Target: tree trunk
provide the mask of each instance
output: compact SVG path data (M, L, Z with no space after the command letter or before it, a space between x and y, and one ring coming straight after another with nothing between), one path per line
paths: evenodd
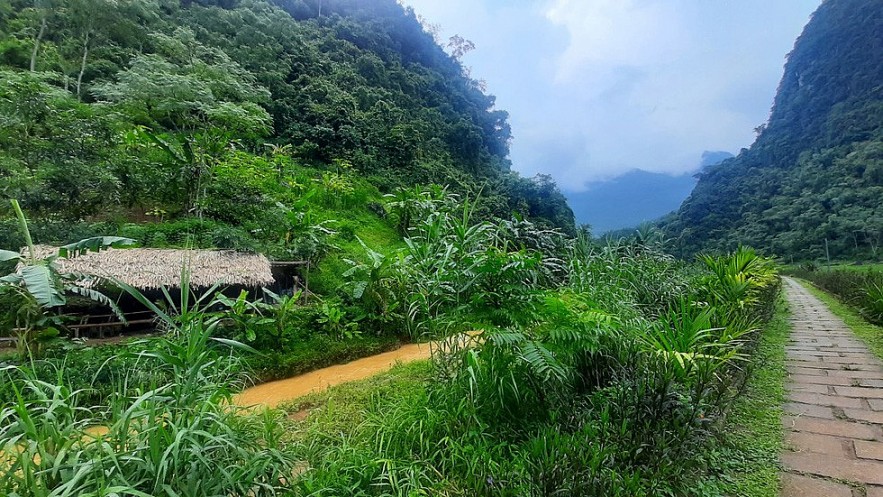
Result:
M35 72L36 60L41 42L43 36L44 36L47 25L47 16L44 12L42 19L40 28L34 42L34 46L32 52L30 62L30 71Z
M78 100L81 100L81 88L83 76L87 65L87 60L89 52L89 45L90 35L88 31L87 31L84 38L83 57L82 55L80 70L77 79L76 87Z

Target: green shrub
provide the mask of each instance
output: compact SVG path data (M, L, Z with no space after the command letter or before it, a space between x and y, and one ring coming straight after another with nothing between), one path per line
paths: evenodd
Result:
M883 274L872 269L865 271L851 271L838 269L809 271L801 268L789 272L795 276L807 280L819 287L833 294L846 303L859 310L866 319L874 324L883 325Z
M337 405L330 405L317 423L333 423L324 431L306 434L297 444L298 453L316 469L298 482L295 495L309 495L319 490L368 495L444 494L459 495L715 495L714 483L702 483L709 449L744 378L744 364L779 285L772 265L747 249L690 266L669 259L645 247L608 247L600 251L572 248L567 287L554 288L555 279L517 277L532 303L528 318L492 323L481 311L495 305L502 308L485 312L513 313L523 305L516 299L491 301L509 282L506 271L519 270L517 256L523 249L507 252L504 266L486 262L484 250L463 250L470 235L485 241L495 229L479 225L459 231L455 222L449 239L444 222L433 221L408 241L409 247L393 260L377 254L375 265L354 265L352 287L362 291L387 279L436 278L419 283L436 302L459 297L466 305L429 307L436 317L482 321L484 329L478 334L448 338L434 345L432 378L418 391L359 403L361 424L335 419ZM462 294L449 293L464 272L472 278ZM487 269L489 286L482 287L481 271ZM389 263L391 272L372 271ZM418 254L438 254L442 257L417 258ZM342 431L339 437L328 437L328 431ZM409 261L403 268L392 262L398 260ZM458 253L445 259L446 250ZM473 308L469 303L488 299Z
M346 362L391 350L398 347L401 343L396 337L363 335L348 339L342 340L323 334L316 334L302 338L285 350L265 350L260 354L248 357L247 362L249 369L259 381L270 381L287 378L325 367Z

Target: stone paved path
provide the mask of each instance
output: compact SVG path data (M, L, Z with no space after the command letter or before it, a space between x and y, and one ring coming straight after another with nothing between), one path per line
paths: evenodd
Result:
M883 497L883 363L872 354L841 320L831 313L825 305L794 281L786 278L785 286L792 313L792 331L787 345L788 395L783 422L786 432L786 451L780 456L785 472L782 476L782 497Z

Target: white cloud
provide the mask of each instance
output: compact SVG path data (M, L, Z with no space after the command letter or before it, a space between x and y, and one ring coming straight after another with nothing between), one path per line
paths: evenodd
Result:
M717 1L687 0L406 0L417 12L442 26L444 37L457 33L476 42L477 50L466 57L475 77L485 79L498 100L498 107L509 111L514 137L511 154L515 169L528 176L540 172L552 174L564 190L584 190L586 182L609 179L635 168L677 174L696 167L704 150L738 151L753 141L753 128L766 120L786 55L819 0L790 0L781 3L764 0Z
M570 43L559 59L557 77L558 81L569 81L579 73L579 68L588 66L603 74L621 66L634 67L661 66L676 60L688 42L686 34L677 11L677 2L661 0L655 1L625 0L556 0L546 12L547 20L565 28L570 38Z

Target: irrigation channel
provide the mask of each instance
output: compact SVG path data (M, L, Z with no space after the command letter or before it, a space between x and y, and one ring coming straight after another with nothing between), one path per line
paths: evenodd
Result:
M245 390L234 397L234 403L242 407L263 406L274 408L280 404L314 392L318 392L339 384L364 379L391 369L397 363L404 363L424 359L428 359L431 355L429 342L420 344L407 344L395 350L367 357L343 364L328 367L285 379L261 384Z
M471 346L482 342L482 330L474 330L437 342L431 342L405 345L395 350L367 357L343 364L328 367L281 380L261 384L245 390L234 397L234 404L243 407L263 406L273 408L284 402L290 401L311 393L319 392L340 384L365 379L388 370L398 363L406 363L431 358L433 348L443 343L447 345L458 342L460 346Z
M407 344L395 350L367 357L343 364L328 367L285 379L262 384L245 390L234 397L234 404L243 407L254 407L263 406L274 408L281 403L295 399L314 392L318 392L343 383L365 379L388 370L398 363L406 363L431 357L431 343L422 343L418 344ZM96 425L84 429L84 440L105 436L109 431L108 426ZM2 449L0 451L0 462L4 462Z

